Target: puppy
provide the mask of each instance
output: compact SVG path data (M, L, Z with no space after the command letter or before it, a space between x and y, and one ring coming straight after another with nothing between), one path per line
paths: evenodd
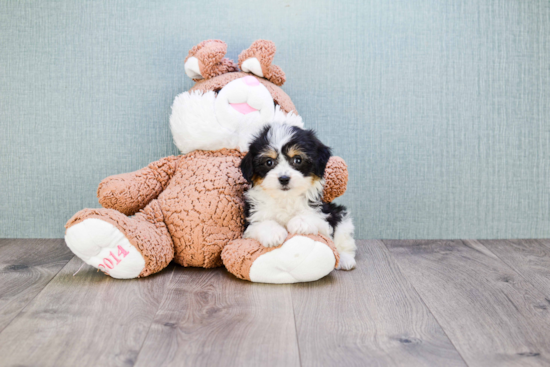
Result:
M244 238L254 238L266 247L278 246L283 243L289 233L296 234L321 234L332 238L340 255L339 269L349 270L355 267L355 257L356 245L353 237L354 227L352 221L345 207L331 203L322 202L325 169L332 151L320 141L312 130L304 130L295 126L276 123L263 128L250 144L249 151L243 159L240 167L244 178L250 183L251 187L245 194L245 213L247 221Z

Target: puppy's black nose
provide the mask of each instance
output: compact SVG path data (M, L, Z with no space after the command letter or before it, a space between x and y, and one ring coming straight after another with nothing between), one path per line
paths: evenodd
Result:
M284 186L288 185L289 181L290 181L290 177L288 176L280 176L278 179L281 184L282 185Z

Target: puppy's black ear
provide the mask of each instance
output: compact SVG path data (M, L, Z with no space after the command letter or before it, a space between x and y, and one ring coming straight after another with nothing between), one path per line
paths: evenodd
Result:
M242 160L240 166L241 171L243 176L248 183L251 183L254 172L253 161L253 157L252 155L249 151Z
M315 173L318 177L323 178L324 176L325 170L329 160L332 154L331 153L331 149L325 145L320 142L318 142L317 153L317 161L315 169Z

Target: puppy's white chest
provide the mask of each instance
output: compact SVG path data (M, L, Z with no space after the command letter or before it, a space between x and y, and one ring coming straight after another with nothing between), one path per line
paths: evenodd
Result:
M246 193L253 207L249 220L253 222L269 220L273 220L284 226L294 217L301 214L304 214L313 210L308 204L308 201L306 197L302 195L298 196L272 196L268 193L262 190L257 190L253 189Z
M305 214L305 212L311 211L311 208L300 201L306 201L298 199L299 200L284 202L280 207L276 208L273 212L275 216L274 220L275 220L284 225L285 225L293 218L301 214Z

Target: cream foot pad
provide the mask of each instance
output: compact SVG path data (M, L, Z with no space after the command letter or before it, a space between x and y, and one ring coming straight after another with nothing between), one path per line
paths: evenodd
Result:
M121 231L111 224L100 219L94 218L90 218L68 228L65 237L65 241L72 252L86 263L104 272L114 278L123 279L137 278L145 266L145 260L141 254L128 240Z
M333 244L328 238L321 236L297 236L290 236L282 246L274 248L265 248L255 240L247 239L236 240L227 245L222 254L222 258L227 269L237 277L255 282L284 284L282 283L291 283L315 281L327 275L337 266L338 256Z

